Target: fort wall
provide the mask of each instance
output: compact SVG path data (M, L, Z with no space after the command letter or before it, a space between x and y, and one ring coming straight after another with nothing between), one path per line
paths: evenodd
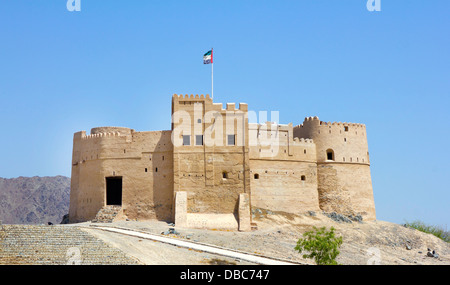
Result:
M317 178L316 149L313 140L309 139L299 139L293 137L293 129L292 124L286 125L279 125L268 122L265 124L249 124L250 164L250 169L251 203L252 207L295 213L303 213L309 211L319 211L319 203L317 189Z
M375 220L376 216L370 170L369 165L348 164L336 163L330 164L318 164L317 168L318 180L318 191L320 208L326 212L335 212L350 215L355 215L359 214L363 216L364 220Z

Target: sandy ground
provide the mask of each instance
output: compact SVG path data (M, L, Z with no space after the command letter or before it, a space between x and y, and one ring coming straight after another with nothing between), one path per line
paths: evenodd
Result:
M337 261L342 264L349 264L362 265L368 264L435 265L450 265L450 245L436 237L400 225L382 221L368 221L348 223L339 223L319 213L314 216L277 213L268 213L263 211L260 215L254 217L253 221L257 223L258 230L250 232L226 231L182 228L174 226L178 234L165 235L175 238L207 244L215 245L258 255L306 264L315 264L312 260L303 258L294 248L298 239L302 237L303 232L311 230L313 226L320 227L335 227L337 236L343 236L343 241ZM138 260L143 264L170 264L183 265L206 264L251 264L247 262L188 249L153 241L102 231L89 226L94 224L88 223L77 224L79 226L90 227L85 230L108 243L117 247ZM100 226L111 226L131 229L156 234L168 231L169 227L174 227L164 222L156 221L119 221L111 224L96 224ZM427 257L427 248L434 250L439 254L439 258Z
M222 256L176 246L156 241L125 235L104 231L93 228L83 228L83 230L119 249L135 259L140 263L146 265L231 265L254 265L251 263Z

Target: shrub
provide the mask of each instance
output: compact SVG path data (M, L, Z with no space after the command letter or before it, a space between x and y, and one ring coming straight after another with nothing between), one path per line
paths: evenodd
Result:
M327 231L326 227L318 228L314 227L315 230L304 233L302 238L299 239L295 248L300 253L305 252L309 252L309 254L304 254L302 258L313 258L317 265L338 265L336 258L340 253L338 249L342 243L342 237L335 237L334 233L335 229L331 227L330 231Z
M423 222L417 220L412 222L408 222L403 226L413 228L426 233L432 234L437 237L447 242L450 242L450 233L442 228L438 226L428 225Z

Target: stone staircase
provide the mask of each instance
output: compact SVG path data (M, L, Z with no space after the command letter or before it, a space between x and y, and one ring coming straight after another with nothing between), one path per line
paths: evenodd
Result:
M4 225L0 227L0 265L10 264L29 265L64 265L69 264L92 265L118 265L139 264L136 260L126 255L120 250L109 245L86 232L76 226L70 225L55 225L51 226L37 225Z
M112 223L115 217L119 214L121 210L121 206L112 205L108 205L100 209L93 221L91 222L100 223Z

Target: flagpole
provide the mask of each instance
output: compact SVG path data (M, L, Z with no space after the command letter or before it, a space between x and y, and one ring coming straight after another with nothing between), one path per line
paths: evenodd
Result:
M212 70L211 68L212 81L212 85L211 94L212 100L213 98L213 49L211 49L211 64Z

